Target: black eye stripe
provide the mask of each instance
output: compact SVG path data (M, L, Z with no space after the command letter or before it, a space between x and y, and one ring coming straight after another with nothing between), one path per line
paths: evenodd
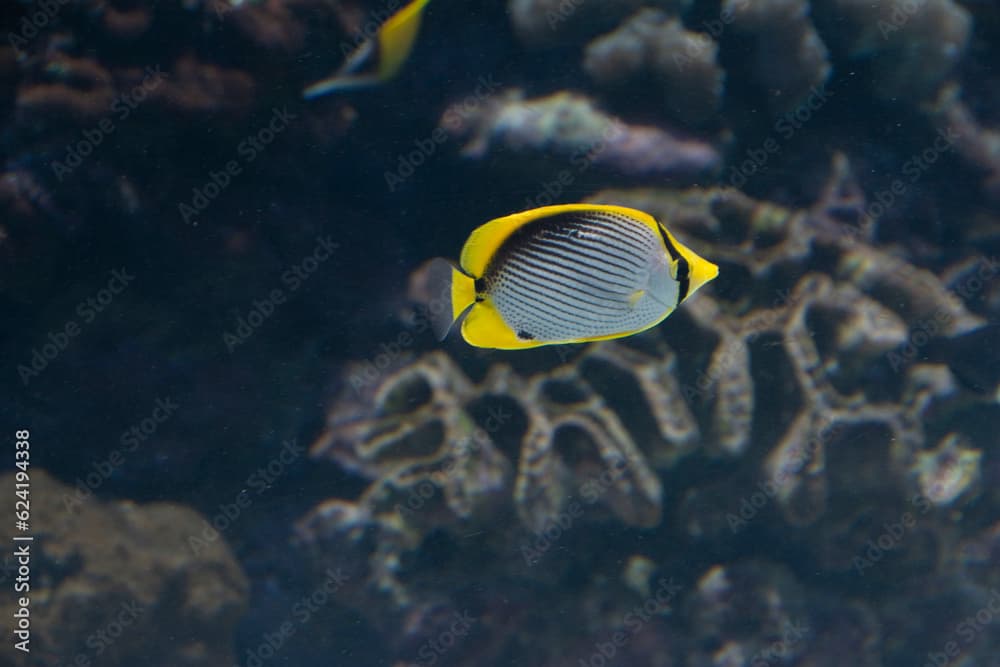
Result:
M671 259L678 262L677 275L676 279L678 283L678 296L676 306L683 302L687 295L690 287L690 267L688 261L680 253L671 241L664 227L658 224L658 228L667 250L670 255Z
M681 257L678 260L678 299L677 303L678 305L683 302L686 297L690 287L690 267L688 262L685 258Z

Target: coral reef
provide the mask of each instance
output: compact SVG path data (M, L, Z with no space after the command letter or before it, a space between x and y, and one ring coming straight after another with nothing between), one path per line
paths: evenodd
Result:
M1000 131L984 127L978 122L968 107L962 100L960 87L954 84L943 88L936 99L925 106L926 113L939 131L949 133L955 137L955 148L959 155L976 170L983 174L983 190L994 203L1000 203Z
M989 408L990 400L961 387L946 363L923 361L910 351L934 338L951 340L982 327L984 321L934 275L876 246L847 160L838 155L820 200L808 210L792 210L752 199L732 189L636 189L599 191L589 201L637 206L666 221L729 275L726 293L699 295L660 328L633 338L550 354L544 371L526 375L501 362L466 371L440 351L417 357L391 372L356 382L332 408L326 432L311 451L372 480L361 498L330 500L299 522L299 538L319 564L348 562L366 584L358 590L358 608L389 634L404 620L436 608L459 609L468 599L426 586L433 573L404 565L442 534L453 558L466 558L462 535L487 533L477 550L497 551L481 581L529 581L553 544L579 530L623 559L636 556L626 547L603 544L590 527L616 521L642 531L680 531L679 555L654 551L653 570L676 571L685 550L699 544L722 546L744 531L785 531L825 570L840 576L853 569L865 572L865 538L876 538L880 519L890 526L915 502L920 506L919 534L929 538L952 530L948 510L980 493L981 457L973 448L985 435L953 415ZM689 647L696 664L739 664L779 641L794 642L790 655L821 657L842 633L852 638L844 647L858 664L877 664L880 611L847 596L825 605L803 602L824 596L795 582L792 573L770 576L767 568L740 561L737 575L705 572L682 622L706 629ZM754 597L749 606L788 605L744 638L697 615L745 614L745 604L730 603L732 612L710 611L718 599ZM616 630L615 614L592 616L592 608L616 608L620 590L586 592L578 625ZM925 562L946 545L916 541L896 554L904 562ZM690 483L691 470L736 464L718 486ZM666 493L683 498L667 528L659 523ZM529 641L520 625L521 642L541 643L546 632L541 626ZM812 629L781 640L788 623ZM367 377L360 365L346 371L354 379ZM729 576L743 582L727 594ZM510 555L519 543L524 563ZM482 631L495 638L500 623Z
M689 664L706 666L771 664L779 660L794 664L835 665L848 661L852 664L874 667L881 664L879 652L880 628L873 614L860 605L824 597L811 598L789 570L769 562L749 561L732 566L714 566L701 576L688 603L692 627L700 644L713 649L692 651Z
M247 604L248 581L226 544L219 539L203 540L192 550L192 537L202 536L206 521L190 509L167 503L139 505L129 502L98 502L83 480L76 487L62 484L37 467L30 472L31 532L36 538L32 543L12 542L15 521L9 516L5 536L8 543L29 547L28 579L31 621L31 655L39 658L31 664L92 664L95 660L104 665L232 665L234 629ZM6 586L0 604L9 619L18 605L13 586ZM16 651L9 641L3 649L7 664L19 664ZM10 557L3 568L8 581L12 580L19 563ZM2 477L7 488L14 489L13 472Z
M613 27L632 12L643 6L655 5L676 14L691 4L691 0L654 0L645 2L641 0L511 0L508 9L515 30L520 38L528 44L541 45L553 39L574 40L593 36Z
M869 60L874 66L872 89L877 95L889 99L898 97L918 102L934 94L945 81L964 54L968 45L972 24L969 12L954 0L928 0L917 2L906 0L873 3L862 0L828 0L814 3L813 13L817 21L824 26L831 47L843 52L850 58Z
M296 82L289 82L287 64L309 47L310 23L327 21L335 13L328 4L313 0L275 1L266 3L192 2L166 10L150 2L109 3L102 0L87 0L77 3L56 3L53 13L25 9L0 57L0 87L13 94L0 97L0 115L8 118L9 129L2 178L32 182L35 199L50 202L46 210L32 210L32 219L56 223L46 238L32 225L12 225L6 230L12 242L33 245L44 240L54 249L71 228L101 218L133 215L141 211L167 209L189 192L186 174L208 172L200 155L218 141L227 149L259 129L260 117L299 99ZM304 123L301 131L326 141L342 136L346 128L337 119L349 116L343 104L316 114L331 122ZM30 204L27 197L8 191L0 199L3 213L22 217ZM144 174L143 164L154 151L165 166ZM102 201L89 195L94 190L121 194ZM169 138L174 131L194 141L190 147ZM224 55L213 43L224 44L237 55Z
M632 92L634 96L665 111L688 124L696 125L711 119L718 110L723 92L724 75L716 61L717 47L711 39L700 33L686 31L678 20L660 11L646 9L637 13L613 32L594 40L587 47L582 68L601 86L625 94ZM650 81L662 91L662 97L648 94ZM633 81L639 82L631 92L627 84Z
M503 0L461 7L432 1L406 67L391 83L304 102L302 87L332 71L398 3L378 0L77 0L11 4L0 49L0 296L7 319L0 356L33 369L7 403L46 442L79 442L47 451L45 465L61 479L121 452L118 439L162 394L182 398L183 407L100 484L107 498L184 499L208 514L254 488L263 500L227 533L254 585L247 617L248 581L223 542L189 543L205 522L183 505L102 500L33 472L37 536L31 600L38 664L230 664L235 625L239 657L253 653L335 571L344 586L273 662L316 664L347 654L358 664L541 665L938 664L950 641L960 644L954 663L987 664L1000 653L993 615L1000 600L1000 467L997 462L1000 290L1000 119L995 68L1000 21L994 3L950 0ZM509 355L432 342L400 287L413 267L465 237L471 221L513 210L526 192L536 193L524 207L581 199L634 206L654 214L721 268L720 279L655 329L628 339ZM283 436L309 438L317 431L316 395L331 385L336 395L310 461L295 459L259 485ZM133 271L137 280L98 312L87 305L108 295L107 272ZM310 249L318 236L336 236L339 249L322 268ZM412 328L368 362L353 362L398 331L397 310ZM97 657L90 641L129 624ZM17 604L8 586L4 614Z
M706 142L678 137L656 127L628 124L597 109L592 101L582 96L569 93L558 93L541 99L525 100L520 91L507 91L464 115L459 108L450 109L442 116L442 127L463 143L462 155L474 158L502 155L510 162L523 166L547 161L570 162L579 174L593 167L595 171L622 178L645 180L671 178L683 182L695 180L718 170L720 158L716 150Z
M528 44L543 45L575 43L584 51L581 68L595 83L600 104L621 113L624 123L635 117L653 125L710 133L705 140L720 150L732 141L753 148L766 140L748 133L747 116L758 112L747 91L765 101L776 132L786 140L811 119L844 82L829 79L832 69L871 68L871 76L865 78L865 93L926 115L941 130L957 134L956 150L976 171L986 171L985 191L996 201L997 160L996 131L979 126L958 82L960 67L972 41L972 11L951 0L871 2L848 0L764 0L757 2L726 0L714 12L698 3L650 3L643 7L618 2L598 19L589 15L590 2L511 1L510 9L517 31ZM483 151L466 151L466 157L483 157ZM774 144L772 153L781 152L783 147Z
M754 54L749 73L754 84L766 90L771 107L780 112L792 110L801 103L814 88L826 82L830 69L826 48L809 20L805 2L797 0L792 2L727 2L722 5L721 18L697 27L708 29L708 34L687 29L677 16L651 9L640 10L612 32L591 41L586 48L583 68L605 91L639 101L632 108L652 107L687 125L699 126L716 119L724 93L725 73L718 61L719 40L732 40L736 35L751 42ZM662 97L648 94L650 85L662 91Z
M617 516L629 524L649 526L659 523L660 484L622 421L585 379L587 374L603 370L634 377L654 415L664 448L676 452L690 445L696 430L671 373L671 353L664 348L651 355L615 345L599 346L549 373L525 379L503 364L494 366L482 382L474 385L443 352L432 353L385 379L362 403L380 406L378 420L356 422L357 405L350 401L343 417L333 415L326 435L312 449L314 456L335 458L341 465L376 477L378 484L367 492L371 502L395 510L395 503L425 482L440 487L453 520L467 520L488 505L492 496L502 491L511 495L523 523L537 532L556 519L574 490L593 477L608 476L609 487L603 499ZM510 464L485 431L477 428L470 408L492 396L510 396L515 405L498 410L492 431L513 418L512 409L526 422L516 479L511 486ZM412 449L432 431L440 434L440 441L420 456ZM561 452L554 444L565 435L572 452ZM414 396L427 395L426 403L415 404ZM444 475L438 468L442 462L448 468Z
M805 0L772 0L760 2L747 2L743 0L725 0L721 10L722 16L732 16L732 28L736 34L752 40L754 49L752 76L754 84L768 89L770 105L778 111L792 111L817 87L825 84L831 70L826 47L809 19L809 6Z

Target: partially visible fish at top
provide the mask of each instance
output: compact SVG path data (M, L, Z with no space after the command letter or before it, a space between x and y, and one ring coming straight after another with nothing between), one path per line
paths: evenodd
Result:
M423 10L430 0L414 0L391 16L381 25L373 36L365 41L347 58L342 66L331 76L307 87L303 93L304 99L311 99L337 91L376 85L388 81L399 71L411 52L420 28Z
M440 257L429 262L426 277L430 294L447 302L446 307L431 308L431 321L436 334L442 341L456 321L461 320L461 335L472 346L501 349L522 349L554 344L577 343L625 337L656 326L702 286L717 277L719 268L677 241L663 225L644 211L613 205L569 204L538 208L492 220L473 231L462 250L458 265Z

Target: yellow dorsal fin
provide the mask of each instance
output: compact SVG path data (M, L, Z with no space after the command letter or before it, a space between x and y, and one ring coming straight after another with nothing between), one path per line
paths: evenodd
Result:
M564 204L543 207L517 213L492 220L474 230L462 250L460 261L462 268L472 276L481 277L498 248L518 229L527 224L544 218L571 212L584 213L598 211L606 211L626 215L649 226L658 231L657 222L650 216L640 211L620 206L588 204Z

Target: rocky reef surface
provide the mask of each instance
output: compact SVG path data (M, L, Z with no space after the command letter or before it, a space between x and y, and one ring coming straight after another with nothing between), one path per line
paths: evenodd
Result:
M248 580L225 542L215 538L204 539L206 520L190 509L171 503L136 504L129 502L106 503L94 499L82 481L75 486L61 484L42 471L33 470L26 488L30 488L31 521L27 532L16 532L13 511L6 515L5 541L13 547L3 560L4 589L0 601L6 619L26 620L27 655L7 641L0 659L4 664L121 666L137 664L206 666L233 663L232 635L247 606ZM5 488L14 489L15 474L6 474L1 481ZM15 541L15 536L32 535L32 542Z

